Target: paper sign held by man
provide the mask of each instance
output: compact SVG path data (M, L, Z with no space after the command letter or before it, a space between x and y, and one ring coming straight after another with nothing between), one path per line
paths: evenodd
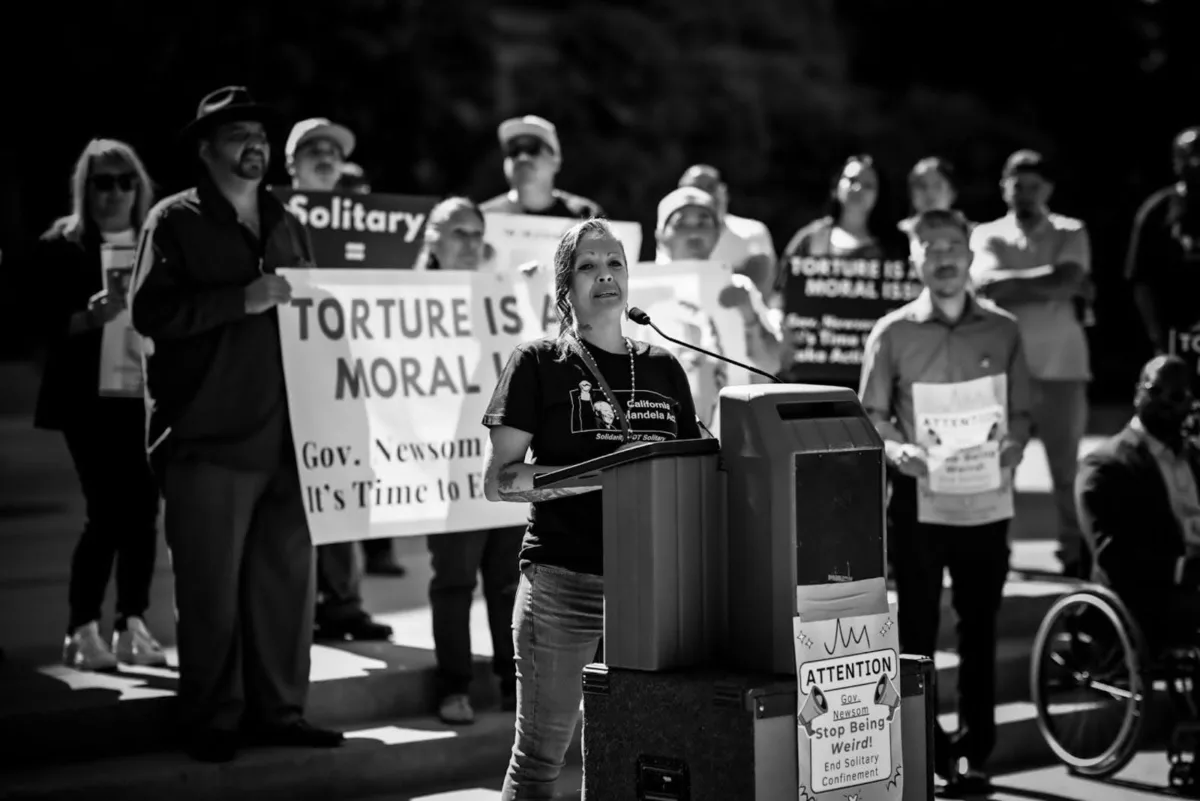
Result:
M917 442L926 452L929 475L918 481L918 518L921 522L948 525L978 525L1011 518L1013 514L1013 470L1000 468L1001 446L1008 433L1007 375L998 374L969 381L949 384L913 383L914 415Z

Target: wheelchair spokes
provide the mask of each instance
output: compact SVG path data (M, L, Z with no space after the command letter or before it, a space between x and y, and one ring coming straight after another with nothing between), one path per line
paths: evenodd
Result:
M1119 612L1099 596L1081 593L1061 599L1048 613L1039 630L1033 651L1032 686L1039 726L1048 744L1060 759L1082 775L1108 776L1120 769L1134 753L1140 733L1145 696L1138 647L1128 633Z

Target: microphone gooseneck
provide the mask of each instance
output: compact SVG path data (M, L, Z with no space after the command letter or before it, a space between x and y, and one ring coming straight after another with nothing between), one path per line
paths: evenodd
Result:
M684 341L675 338L668 335L655 325L648 314L644 311L637 307L629 307L626 313L628 318L634 323L651 327L656 332L665 339L673 343L704 354L716 359L762 376L776 383L783 383L780 378L770 373L739 361L724 356Z

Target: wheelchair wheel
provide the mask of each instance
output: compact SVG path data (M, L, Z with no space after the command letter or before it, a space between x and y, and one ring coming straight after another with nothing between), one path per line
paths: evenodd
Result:
M1099 779L1110 776L1125 766L1137 750L1143 726L1147 689L1144 685L1141 638L1117 599L1090 591L1071 594L1059 600L1048 612L1037 633L1032 653L1031 686L1039 728L1045 740L1060 760L1078 774Z

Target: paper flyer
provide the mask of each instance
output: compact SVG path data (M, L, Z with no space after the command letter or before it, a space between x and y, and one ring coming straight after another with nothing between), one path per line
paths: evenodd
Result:
M913 383L914 427L916 442L926 451L929 476L918 480L918 518L920 522L946 525L973 526L1010 518L1013 514L1013 470L1000 467L1000 449L1008 432L1007 375L999 374L964 382L945 384Z
M143 394L142 339L133 326L130 308L130 294L136 254L136 247L103 244L101 251L101 264L104 286L111 296L123 298L124 309L104 326L102 333L98 391L101 396L110 397L141 398Z

